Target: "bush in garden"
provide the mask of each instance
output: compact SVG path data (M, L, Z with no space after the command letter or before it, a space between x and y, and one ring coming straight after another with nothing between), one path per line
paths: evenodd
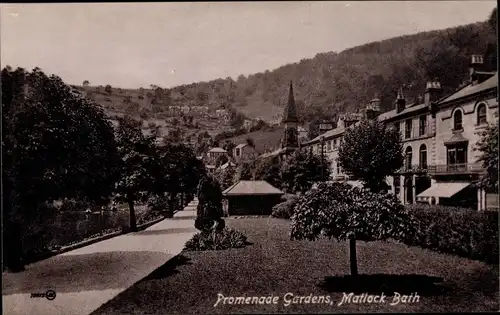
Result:
M222 250L232 248L240 248L244 247L248 244L246 236L242 233L229 228L225 228L219 232L215 231L203 231L196 234L185 244L185 250L192 251L217 250Z
M463 209L454 207L418 205L419 206L412 206L413 214L417 220L417 233L411 237L407 237L404 241L407 245L421 247L482 261L492 264L498 264L499 260L499 241L498 212L479 212L468 209Z
M399 241L404 241L416 234L415 227L418 223L393 194L381 193L376 193L344 183L320 183L317 187L302 195L296 204L292 218L292 226L291 239L302 239L315 240L322 236L339 240L349 240L350 250L351 273L354 277L358 274L357 268L355 240L367 241L386 240L393 239Z
M219 183L214 179L208 176L206 176L200 180L198 187L198 197L199 203L197 207L197 217L195 221L195 227L201 231L209 231L215 228L220 231L224 228L225 224L223 219L222 192Z
M149 198L147 203L151 211L156 212L163 212L167 210L168 208L168 200L166 196L164 196L154 195Z
M277 218L289 219L293 216L294 208L297 203L299 199L299 197L295 195L289 194L291 195L286 195L282 198L284 201L278 204L273 207L271 216Z

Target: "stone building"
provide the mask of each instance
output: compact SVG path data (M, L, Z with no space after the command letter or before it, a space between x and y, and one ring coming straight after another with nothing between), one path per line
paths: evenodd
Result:
M481 165L477 162L479 152L475 151L476 144L480 138L480 132L489 124L498 121L498 75L496 71L488 71L484 64L482 55L474 55L471 60L469 83L449 95L443 95L443 89L438 81L427 82L424 100L415 104L407 104L402 89L398 91L393 110L379 114L379 100L374 98L366 108L363 119L377 119L401 132L405 158L404 167L387 179L393 193L397 195L403 203L427 202L431 203L475 207L479 210L484 210L489 197L498 198L497 193L487 194L484 190L476 188L472 185L483 170ZM346 129L358 124L349 120L348 125L340 119L337 127L302 145L302 147L318 154L322 153L331 160L332 180L356 182L339 167L336 160L338 156L338 148Z

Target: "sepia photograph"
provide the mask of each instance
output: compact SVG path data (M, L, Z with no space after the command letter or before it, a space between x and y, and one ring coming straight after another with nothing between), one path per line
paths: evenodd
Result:
M499 312L499 144L497 1L442 1L295 1L49 3L0 3L2 225L2 313L8 315L264 314L411 313Z

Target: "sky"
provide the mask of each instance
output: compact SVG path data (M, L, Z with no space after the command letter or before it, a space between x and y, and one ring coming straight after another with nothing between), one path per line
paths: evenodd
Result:
M366 43L402 35L444 28L487 20L497 1L482 0L476 1L397 1L297 2L248 2L92 3L0 4L0 61L2 66L30 68L39 67L48 74L56 74L69 84L79 84L88 79L91 85L109 85L125 88L148 87L152 84L167 88L183 84L229 77L236 79L239 74L245 75L274 69L286 64L313 57L318 53L342 50Z

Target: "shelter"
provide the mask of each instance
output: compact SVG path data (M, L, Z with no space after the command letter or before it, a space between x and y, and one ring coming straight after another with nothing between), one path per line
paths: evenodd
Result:
M272 211L273 206L281 202L281 198L284 192L265 181L246 181L242 180L223 191L223 195L227 202L227 211L228 215L270 215Z

